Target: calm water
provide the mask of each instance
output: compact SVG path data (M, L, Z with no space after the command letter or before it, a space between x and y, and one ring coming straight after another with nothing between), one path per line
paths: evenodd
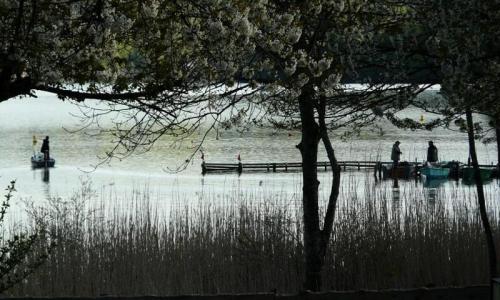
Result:
M136 191L148 191L160 205L170 206L174 204L185 205L203 198L216 203L234 196L244 194L280 195L292 202L298 201L301 188L301 173L267 173L211 175L201 176L200 155L196 154L195 158L184 171L175 174L167 170L177 168L192 152L193 146L200 137L194 135L193 140L179 144L168 138L161 140L151 151L122 160L113 160L108 164L100 165L95 171L94 167L101 161L99 156L112 147L111 136L92 136L82 132L71 132L79 128L78 109L72 104L60 101L54 95L39 93L39 99L23 98L0 103L0 127L2 131L2 142L0 146L0 186L6 186L10 180L17 179L17 199L31 199L38 202L49 197L68 197L81 188L81 182L90 180L95 190L106 193L110 192L119 195L129 195ZM385 133L381 136L375 131L368 131L345 143L334 137L334 146L339 160L389 160L391 147L395 140L400 140L403 160L421 161L425 158L428 140L432 139L438 147L440 159L467 161L468 151L466 135L455 131L440 129L433 131L402 131L386 123L379 123ZM278 131L270 129L255 128L242 133L235 131L219 132L219 140L212 134L203 146L207 162L237 162L238 153L244 162L281 162L300 161L300 155L295 146L301 138L298 131ZM56 160L56 167L47 172L31 169L29 159L33 152L32 143L33 134L40 138L36 148L40 147L42 137L50 135L51 154ZM496 146L478 143L479 158L481 163L496 162ZM344 190L354 182L361 182L372 179L362 172L351 172L343 178ZM329 190L327 173L322 173L320 180L326 184L321 184L321 193L326 196ZM416 110L407 110L404 115L418 120L422 112ZM438 185L443 189L457 189L456 182L443 182ZM415 182L400 182L402 192ZM489 188L496 194L498 184L491 182ZM469 187L458 184L458 188L474 191ZM389 181L379 186L392 186ZM418 188L426 189L422 183L418 183ZM424 114L425 119L432 119L430 115ZM321 154L321 160L327 159Z

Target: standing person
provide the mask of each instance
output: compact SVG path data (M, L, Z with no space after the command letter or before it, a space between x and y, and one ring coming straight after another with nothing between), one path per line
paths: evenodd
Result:
M427 160L429 163L433 163L438 161L438 151L437 147L433 144L433 140L428 142L429 146L427 152Z
M401 152L399 147L400 143L399 141L396 141L393 146L392 149L391 155L391 159L393 162L393 167L394 167L398 166L402 152Z
M41 151L44 155L44 160L48 160L50 158L49 153L49 136L46 136L42 143L41 150Z
M37 140L35 135L33 135L32 141L33 155L36 155L35 147L37 143Z

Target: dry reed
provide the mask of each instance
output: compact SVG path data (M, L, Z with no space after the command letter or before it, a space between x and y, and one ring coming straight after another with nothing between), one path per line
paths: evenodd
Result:
M95 206L95 194L87 184L80 193L66 202L59 199L52 199L49 206L42 208L31 208L32 217L45 218L59 242L46 263L22 284L11 290L9 296L93 296L106 294L119 295L167 295L259 292L276 290L280 293L292 293L300 290L303 276L301 211L299 206L274 196L269 199L259 199L255 194L231 195L237 199L223 199L224 204L213 205L200 203L197 207L172 208L166 217L150 201L148 192L134 193L128 201L128 207L107 204L111 199L103 199ZM324 288L330 290L373 289L482 284L487 282L487 256L480 219L476 207L474 194L459 191L437 192L433 201L429 200L423 189L416 187L397 191L368 182L360 189L354 181L343 188L330 248L327 254L324 272ZM498 230L499 220L497 210L493 208L490 213L494 231ZM399 196L395 201L392 194L397 192Z

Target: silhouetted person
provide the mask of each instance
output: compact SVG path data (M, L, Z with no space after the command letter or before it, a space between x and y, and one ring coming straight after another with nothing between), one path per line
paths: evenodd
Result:
M393 167L394 167L398 166L400 159L400 157L402 153L400 150L399 146L400 142L398 141L396 141L393 146L392 149L391 155L391 159L393 162Z
M41 150L41 151L44 155L44 160L48 160L50 158L49 151L49 136L46 136L42 143Z
M429 146L427 152L427 161L431 163L439 161L438 160L438 150L436 146L434 145L432 141L429 141Z

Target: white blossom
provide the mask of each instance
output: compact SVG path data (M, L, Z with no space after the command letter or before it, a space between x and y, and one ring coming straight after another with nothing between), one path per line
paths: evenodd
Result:
M273 68L273 66L272 62L268 59L267 59L263 62L262 67L262 69L265 70L269 70Z
M331 58L322 58L318 63L318 68L320 72L323 72L329 69L331 64L332 60Z
M239 34L240 34L244 36L248 36L252 34L252 30L251 25L247 17L243 17L243 16L236 19L236 26Z
M104 40L104 36L102 32L98 32L95 36L94 34L94 42L97 46L98 45L102 44Z
M297 81L297 88L299 88L299 89L306 85L309 81L309 77L306 74L302 73L300 74L299 75Z
M155 18L158 14L158 3L155 1L151 1L151 2L149 5L145 4L142 5L142 10L145 16L151 18Z
M323 8L321 3L319 3L314 6L313 7L313 12L317 15L321 13L322 9Z
M330 74L327 78L323 83L323 88L327 90L333 88L339 84L341 76L338 76L340 75L333 73L335 74Z
M132 20L123 15L118 15L120 16L116 16L110 26L111 27L111 31L114 33L126 32L132 25Z
M295 59L292 59L286 66L284 70L284 71L287 76L291 76L292 75L296 72L297 62Z
M290 44L294 44L298 42L302 34L302 29L297 27L295 28L291 28L287 33L287 42Z
M209 33L214 36L223 36L226 30L224 26L220 20L216 20L214 21L210 20L208 24Z
M282 18L283 25L286 26L290 26L292 23L294 19L294 16L288 13L285 13Z
M297 61L299 67L304 67L308 66L308 57L306 53L302 50L299 50L297 56L298 54Z
M339 12L343 12L345 7L345 4L343 0L339 0L337 3L337 7L339 11Z
M245 67L242 72L243 77L247 79L248 79L252 78L254 74L253 69L249 68L250 67Z
M80 17L81 13L81 3L77 2L76 3L72 3L70 6L70 18L72 19L76 19Z
M62 76L59 71L53 69L51 70L47 70L49 71L45 73L45 78L47 83L57 82L61 80Z
M280 53L282 50L284 46L282 42L276 39L272 41L271 41L269 45L270 50L276 53Z

